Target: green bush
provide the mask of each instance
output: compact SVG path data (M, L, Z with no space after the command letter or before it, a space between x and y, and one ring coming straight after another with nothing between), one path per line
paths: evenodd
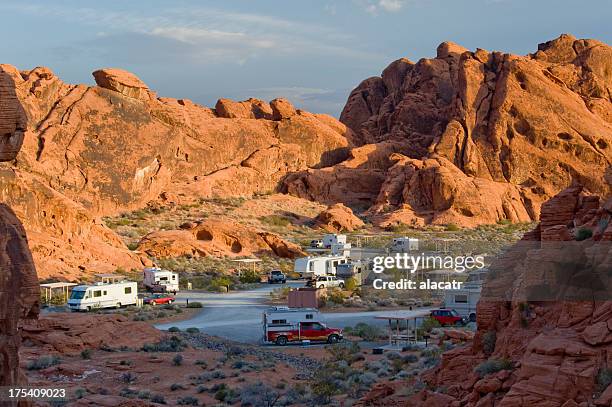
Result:
M178 327L174 326L168 329L169 332L174 333L180 332L180 329Z
M374 341L379 340L383 333L379 327L371 325L364 323L358 323L355 327L351 329L351 334L359 337L367 341Z
M142 351L147 352L179 352L185 349L186 345L178 338L174 336L168 339L163 339L159 342L154 344L147 343L142 346Z
M504 359L490 359L477 366L474 370L481 378L489 374L498 372L502 370L513 370L513 364L510 360Z
M181 354L176 354L172 360L174 366L178 366L182 365L183 360L183 356Z
M340 290L336 289L333 289L328 292L327 297L328 301L330 301L336 304L342 304L345 302L345 298L343 294Z
M200 302L190 302L185 306L188 308L203 308L203 304Z
M445 228L446 231L449 231L453 232L461 230L459 229L461 228L457 225L453 223L449 223L451 224L447 224Z
M62 362L59 357L55 356L43 356L39 358L29 362L26 366L27 370L39 370L44 369L58 364Z
M159 404L164 404L165 406L166 402L164 396L160 394L156 394L151 397L151 402Z
M496 344L496 332L491 330L492 331L487 331L484 335L483 333L482 342L483 350L486 355L490 355L494 352Z
M612 385L612 369L608 369L604 368L598 372L597 378L597 382L598 386L601 391L605 390L611 383Z
M590 238L594 235L591 229L585 227L581 227L576 231L575 236L575 240L578 241L582 241Z
M259 218L259 220L263 223L271 226L286 227L290 225L291 221L285 217L277 215L267 215L269 216L264 216Z
M441 326L438 320L435 319L431 317L425 317L421 325L422 330L427 333L431 332L433 328L438 328Z
M212 279L210 283L209 288L211 291L222 291L226 289L229 291L233 286L233 284L232 280L228 277L223 276L225 277L216 277Z
M199 400L191 396L186 396L181 398L180 397L177 401L178 406L179 405L183 405L198 406L199 404Z
M357 281L355 278L351 277L352 278L348 278L345 282L346 283L345 286L346 290L353 291L356 289L357 289L358 285Z
M80 355L82 359L91 359L92 352L91 349L85 349L81 351Z
M251 270L248 271L244 272L243 272L239 278L240 282L244 284L248 284L257 283L261 282L261 277L255 272Z
M186 329L186 332L190 334L195 334L200 332L199 328L195 327L190 327Z

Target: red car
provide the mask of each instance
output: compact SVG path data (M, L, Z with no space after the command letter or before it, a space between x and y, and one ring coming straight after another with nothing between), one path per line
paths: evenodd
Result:
M175 301L174 297L170 296L166 294L153 294L152 296L144 298L144 304L155 305L167 304L171 304Z
M465 325L467 321L462 317L453 309L437 309L439 310L434 310L430 312L430 317L438 321L442 325Z

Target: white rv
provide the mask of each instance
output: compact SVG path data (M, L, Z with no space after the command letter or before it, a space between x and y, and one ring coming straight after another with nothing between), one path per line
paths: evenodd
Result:
M337 266L348 262L348 258L344 256L321 256L317 257L307 257L296 259L294 266L294 271L304 277L308 277L330 275L335 275L336 273Z
M394 238L392 242L390 250L393 252L406 253L412 251L419 251L419 240L415 238L408 238L410 237L405 237Z
M342 234L326 234L323 238L323 247L326 248L330 249L334 245L343 245L347 243L347 239L346 235Z
M175 294L179 291L179 278L178 274L167 270L163 270L159 268L145 268L143 272L143 283L146 288L154 292L171 292Z
M89 311L94 309L109 308L118 308L129 305L136 305L138 300L137 282L121 281L122 282L104 283L97 283L93 285L81 285L73 288L68 303L69 308L74 311Z
M459 315L466 318L471 322L476 322L476 310L478 302L480 298L482 287L482 281L473 281L464 283L461 289L455 290L446 290L444 296L444 307L447 308L456 310Z

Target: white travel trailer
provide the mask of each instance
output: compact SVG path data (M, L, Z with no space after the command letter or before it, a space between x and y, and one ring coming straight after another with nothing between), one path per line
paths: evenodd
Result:
M350 257L351 245L350 243L345 243L343 244L332 244L331 249L331 254L335 256L339 256Z
M137 282L121 281L122 282L104 283L97 283L93 285L81 285L73 288L68 303L69 308L74 311L89 311L94 309L109 308L118 308L129 305L136 305L138 301Z
M348 258L344 256L321 256L317 257L307 257L296 259L294 266L294 271L304 277L310 278L314 276L335 275L336 273L337 266L348 262Z
M333 245L343 245L347 243L347 239L346 235L342 234L326 234L323 238L323 247L326 248L332 248Z
M455 290L446 290L444 296L444 307L447 308L456 310L459 315L466 318L471 322L476 322L476 308L481 295L482 285L482 281L472 281L464 283L461 289Z
M415 238L403 237L398 238L394 238L392 242L390 250L393 252L397 252L404 253L412 251L419 251L419 240Z
M154 292L171 292L175 294L179 291L179 278L178 274L167 270L163 270L159 268L145 268L143 272L143 283L146 288Z

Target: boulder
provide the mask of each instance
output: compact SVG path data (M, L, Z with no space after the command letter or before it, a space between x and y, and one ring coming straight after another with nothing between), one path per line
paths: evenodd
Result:
M127 97L135 99L148 100L152 96L147 85L143 82L135 75L125 70L114 68L106 68L92 72L97 85L103 88L117 92Z
M315 219L316 224L329 232L335 233L345 231L353 231L362 227L366 224L361 219L354 215L352 210L340 203L338 204L332 205L320 213Z
M273 120L277 120L277 121L290 118L297 114L296 110L292 104L286 99L282 98L278 98L270 101L270 106L272 110L272 116Z
M227 99L219 99L215 106L215 111L218 117L227 118L265 119L271 120L273 117L273 111L269 104L261 100L251 98L245 101L237 102Z

